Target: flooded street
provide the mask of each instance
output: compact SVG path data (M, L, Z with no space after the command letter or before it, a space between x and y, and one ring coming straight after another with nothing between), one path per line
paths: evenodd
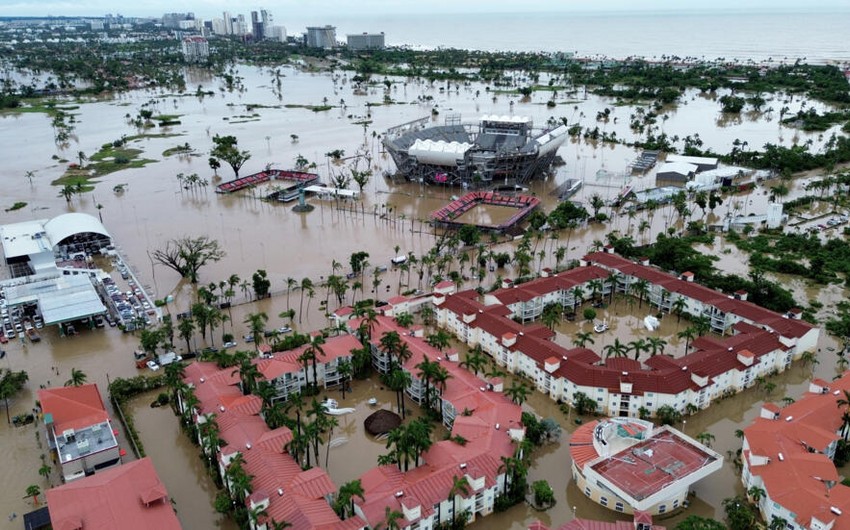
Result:
M427 216L464 190L395 182L381 175L393 165L379 145L385 129L436 112L435 124L454 112L471 121L483 114L530 115L538 126L558 117L634 141L628 118L637 108L594 96L558 95L556 108L547 108L548 93L536 93L527 100L511 94L490 94L482 83L459 86L396 78L388 95L395 104L382 104L385 94L377 87L354 93L344 71L329 76L282 67L282 99L275 96L270 70L239 66L245 91L226 92L221 81L190 71L188 87L215 91L214 97L134 91L101 101L83 103L75 110L77 125L72 143L62 151L55 146L48 116L36 113L0 114L0 141L13 153L0 170L4 192L0 211L0 224L52 217L69 211L100 215L120 251L154 298L175 297L165 311L185 311L194 300L194 288L169 269L154 265L149 254L174 237L209 235L228 252L224 259L201 269L201 284L217 283L233 274L249 281L256 269L268 270L273 297L253 303L250 290L239 289L221 331L234 334L242 349L246 314L261 311L269 315L268 330L291 323L277 315L290 308L297 310L291 326L303 332L329 325L322 304L329 294L318 286L312 297L298 289L286 294L286 279L311 278L317 285L332 273L333 259L348 273L351 253L368 251L370 267L387 265L397 254L424 254L436 241ZM215 134L237 136L239 147L253 154L239 175L255 174L267 165L289 170L299 154L315 164L324 184L346 167L329 161L325 153L341 148L347 157L368 153L374 175L357 202L308 199L316 208L306 215L293 212L290 204L273 204L259 200L248 190L229 195L214 194L214 185L234 178L230 167L221 167L216 177L207 162ZM138 375L130 354L138 345L138 338L109 327L66 338L45 327L41 344L10 342L0 366L29 372L29 386L10 403L12 415L32 409L39 385L63 385L73 367L84 371L105 397L108 379ZM189 442L169 409L149 409L150 396L142 396L132 406L145 447L176 504L178 516L186 528L236 528L211 509L216 490L200 462L198 448ZM577 426L548 399L535 393L524 406L543 417L554 417L565 429L560 443L540 449L528 480L546 479L555 490L557 505L544 513L523 505L478 521L471 528L520 529L536 518L556 527L574 516L614 520L618 515L587 500L570 479L568 436ZM768 142L789 145L811 141L815 150L831 133L805 133L778 126L777 116L744 114L738 119L721 118L717 100L691 90L663 122L664 133L684 136L698 132L706 148L727 153L735 139L746 139L754 149ZM753 388L687 418L681 427L691 436L707 430L716 437L713 447L723 455L741 446L733 433L755 417L764 399L798 398L813 375L829 380L835 375L834 343L822 337L818 366L797 366L771 379L777 386L770 395ZM540 198L548 212L558 201L551 193L569 178L584 178L586 183L573 199L587 204L594 193L609 202L627 182L622 172L637 153L633 148L571 139L558 151L565 163L552 178L531 183L528 193ZM385 450L385 444L364 434L361 422L374 410L366 401L375 396L380 407L392 407L396 399L373 378L354 382L353 394L326 393L356 413L341 417L329 455L329 472L337 485L361 476ZM683 223L671 206L619 216L606 205L601 211L616 217L611 223L566 230L538 244L548 252L533 268L555 266L554 248L568 246L566 260L577 259L614 229L640 243L652 241L659 232L682 230ZM67 165L52 156L74 162L80 150L90 156L108 141L143 133L175 135L134 139L130 144L156 163L103 176L91 192L65 200L49 182L63 174ZM23 493L29 484L48 485L37 473L40 464L36 433L41 426L0 428L0 444L9 456L0 470L0 517L30 510ZM728 460L723 470L697 484L690 508L661 523L671 527L691 513L721 518L721 500L741 490L738 473ZM651 310L615 297L614 305L599 311L598 320L607 319L611 330L594 338L597 353L616 338L625 343L651 335L641 324ZM417 275L390 269L376 286L367 280L362 293L349 291L346 298L386 298L418 285ZM820 316L845 297L844 289L781 278L801 304L815 299L827 304ZM746 274L747 259L720 236L699 250L718 257L717 267L726 273ZM707 217L719 219L731 212L759 211L769 198L763 187L728 199ZM140 130L127 122L143 108L179 116L180 125ZM684 345L675 336L688 322L667 314L654 334L668 340L667 353L681 356ZM575 331L590 331L593 324L580 320L558 327L557 343L569 347ZM211 183L202 189L183 189L175 175L197 173ZM517 276L511 265L487 274L481 285L488 288L496 278ZM654 176L633 177L629 182L637 191L655 186ZM221 343L219 331L214 338L196 336L191 349ZM163 151L187 142L194 154L162 156ZM486 211L478 219L494 223L513 212ZM296 105L321 105L326 98L332 110L317 112ZM491 246L496 252L513 252L514 244L503 242ZM603 124L594 117L605 108L611 108L611 119ZM28 204L19 211L3 211L19 200ZM803 102L796 98L788 105L794 114ZM599 169L615 174L612 178L597 179ZM24 174L31 169L36 174L31 185ZM125 192L113 192L115 186L124 184ZM187 346L176 339L178 353ZM337 308L332 294L328 310ZM479 286L470 279L463 288ZM777 109L786 103L769 101Z

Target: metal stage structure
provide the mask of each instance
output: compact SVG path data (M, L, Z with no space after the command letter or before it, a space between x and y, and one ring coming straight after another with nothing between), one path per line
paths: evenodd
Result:
M429 126L430 118L416 120L388 129L384 138L384 145L392 157L399 171L406 179L431 184L456 185L472 188L483 188L500 185L523 184L548 172L556 156L557 150L567 138L567 127L562 125L551 129L534 128L531 118L515 116L483 116L478 123L463 123L459 114L446 117L444 125Z

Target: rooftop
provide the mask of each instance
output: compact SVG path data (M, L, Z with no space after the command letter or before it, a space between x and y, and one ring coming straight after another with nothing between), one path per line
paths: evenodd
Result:
M626 494L628 500L642 501L672 485L690 484L703 477L695 474L701 470L711 468L708 473L715 471L722 463L722 456L668 427L653 429L650 423L639 420L618 418L593 422L581 428L593 429L594 435L594 446L600 455L586 464L585 469L590 468L601 476L609 489Z
M153 528L160 530L179 530L181 526L172 507L165 487L159 478L150 458L143 458L49 490L46 494L53 528L64 530L73 530L107 528L121 528L125 530L147 530Z

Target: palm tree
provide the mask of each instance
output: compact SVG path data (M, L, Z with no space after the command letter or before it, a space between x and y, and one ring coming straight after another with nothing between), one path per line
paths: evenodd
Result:
M574 346L578 348L584 348L588 343L592 345L595 343L593 336L590 332L577 332L574 337L572 341Z
M45 463L40 467L38 471L39 475L43 476L45 480L49 483L49 478L52 471L52 467Z
M577 308L583 300L584 292L582 288L576 285L571 291L573 298L573 310L574 314L577 310Z
M302 278L300 285L301 289L300 295L299 312L299 322L301 322L303 311L303 300L305 292L313 289L313 283L310 278L304 277L306 278Z
M388 530L400 530L399 520L404 518L404 514L400 512L393 510L387 506L385 509L385 516L383 529ZM382 529L381 523L379 523L375 530Z
M33 484L26 488L26 495L32 497L34 506L38 506L39 504L38 496L42 493L38 485Z
M322 345L326 342L320 334L312 340L307 350L311 352L310 358L311 357L313 377L314 394L318 394L317 365L317 359L319 355L325 358L325 353Z
M754 503L758 504L761 498L765 496L765 490L757 486L751 486L747 491L747 495Z
M404 392L412 383L412 377L410 373L402 369L394 362L392 362L393 367L386 377L388 387L396 392L397 404L400 415L401 413L403 420L406 416L406 409L404 399Z
M360 479L345 483L341 486L338 493L335 505L335 510L342 520L354 514L354 498L358 496L361 500L365 500L364 496L365 492Z
M711 447L712 442L717 438L709 432L705 431L706 432L702 432L695 436L695 439L708 447Z
M25 176L28 180L30 185L32 186L32 180L35 175L35 174L33 171L29 170L30 171L26 171Z
M649 292L649 282L644 279L639 279L634 282L632 289L639 298L639 308L642 308L642 303Z
M677 323L679 323L685 308L687 307L687 303L684 296L678 296L672 305L672 309L677 315Z
M529 395L531 391L525 383L514 380L511 384L503 393L510 398L515 404L522 405Z
M452 501L452 507L453 521L457 520L456 500L458 495L464 496L468 496L470 492L470 485L466 477L467 476L459 477L455 475L453 478L453 483L450 489L448 498Z
M620 342L619 338L615 338L613 343L609 345L603 346L603 351L605 354L606 358L615 357L625 357L629 349L627 345Z
M695 331L693 327L689 327L677 333L677 338L685 340L685 349L684 347L685 354L687 354L691 339L692 340L697 336Z
M647 338L647 342L652 356L653 356L659 353L663 354L667 342L659 337L652 336Z
M442 353L450 344L450 335L443 330L439 330L435 333L430 335L426 338L426 342L431 346L437 349Z
M83 168L84 164L84 162L89 159L88 158L86 154L82 151L77 152L77 156L79 163L80 168Z
M459 366L463 367L472 372L477 376L479 372L483 371L487 363L487 357L483 352L479 343L470 351L472 352L466 354L465 361L459 363Z
M431 383L439 365L437 362L432 362L426 356L420 363L415 366L419 371L416 376L425 384L424 398L422 401L426 407L430 407L431 401Z
M64 386L69 387L67 386L79 387L85 384L87 380L87 375L82 371L72 367L71 374L71 378L64 383Z
M647 342L643 339L638 339L630 343L631 348L634 353L635 361L639 360L641 353L652 350Z
M264 312L259 312L257 313L249 313L243 321L246 324L248 324L251 334L255 342L258 346L261 345L264 339L265 331L265 325L268 320L268 315Z

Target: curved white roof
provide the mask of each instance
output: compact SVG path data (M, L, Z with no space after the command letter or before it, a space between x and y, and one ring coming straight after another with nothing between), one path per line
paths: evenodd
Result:
M97 233L111 238L111 236L102 224L97 218L87 214L81 213L70 213L60 215L48 221L44 225L44 229L50 241L54 246L58 244L67 237L81 233Z
M434 141L429 139L425 140L417 139L407 151L411 156L415 156L420 163L449 166L456 166L458 160L463 158L464 153L472 147L473 144L457 142Z
M525 116L491 115L484 115L481 117L481 121L497 122L508 123L532 123L532 118Z

